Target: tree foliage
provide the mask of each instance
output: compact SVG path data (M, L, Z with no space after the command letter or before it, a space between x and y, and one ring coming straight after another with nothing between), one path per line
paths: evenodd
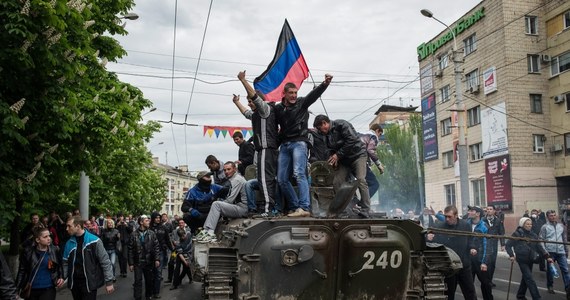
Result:
M144 145L159 127L157 123L142 124L141 110L152 105L137 88L122 82L105 68L106 61L114 61L126 53L112 35L126 33L118 17L132 8L133 0L103 0L95 2L80 0L2 0L0 4L0 41L3 46L0 50L0 138L0 208L3 212L0 227L10 224L12 242L17 236L21 218L31 212L45 213L51 210L67 210L77 206L79 171L85 171L91 178L92 184L90 204L93 210L136 211L143 207L147 210L158 208L163 195L159 172L150 168L151 158Z
M420 192L420 188L423 188L423 182L419 185L416 163L416 157L413 142L413 135L417 134L421 137L421 115L412 115L406 127L402 127L395 124L384 128L384 134L388 144L378 146L378 155L385 167L385 173L378 177L380 184L379 192L381 205L383 209L389 209L400 208L406 211L409 210L419 211L421 209ZM423 154L423 145L419 143L418 147L421 158ZM421 165L421 174L423 174L423 165Z

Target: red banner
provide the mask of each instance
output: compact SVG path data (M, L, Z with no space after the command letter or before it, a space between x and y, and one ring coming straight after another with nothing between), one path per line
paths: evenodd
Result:
M510 156L507 154L501 156L490 158L485 160L486 189L487 203L489 205L495 205L496 209L499 209L503 211L512 211L513 209L511 170L510 163Z

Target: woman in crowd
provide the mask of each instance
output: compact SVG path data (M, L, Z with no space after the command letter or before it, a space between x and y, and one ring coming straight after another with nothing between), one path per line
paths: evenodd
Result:
M115 269L115 265L117 257L116 253L118 244L120 240L120 236L119 232L115 227L114 221L111 219L106 220L106 228L102 231L101 236L102 241L105 248L110 259L113 271L113 280L116 281Z
M52 240L48 228L34 227L34 243L25 249L20 257L19 269L16 282L19 290L24 289L29 282L31 286L30 296L25 299L52 300L56 298L56 287L59 288L64 284L61 256L57 247L51 244Z
M534 257L536 252L541 258L543 257L547 259L549 263L553 263L542 243L534 242L529 242L522 240L508 240L506 243L506 250L512 262L516 260L522 273L522 277L516 297L518 299L526 299L525 296L527 288L529 290L533 300L541 299L536 283L533 277L532 270L533 264L536 263ZM532 220L527 217L522 217L519 221L519 226L512 235L514 237L525 238L534 240L538 240L539 238L535 233L531 231L532 227Z

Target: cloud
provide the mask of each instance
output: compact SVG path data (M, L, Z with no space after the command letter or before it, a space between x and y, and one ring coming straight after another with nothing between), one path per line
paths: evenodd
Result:
M473 0L458 1L436 0L427 2L419 0L387 1L294 0L290 1L234 0L214 1L204 42L197 78L208 82L193 81L196 70L210 2L211 1L178 1L176 40L175 77L187 77L171 80L174 39L174 1L137 1L133 11L141 17L127 24L130 35L118 38L129 54L116 64L109 64L107 69L117 72L122 80L139 87L158 109L144 116L145 120L163 120L208 125L249 126L249 121L243 118L231 101L232 94L246 94L235 75L241 70L246 70L249 80L263 72L274 55L277 39L285 18L289 21L307 61L314 81L319 84L327 71L335 76L331 87L322 95L323 102L317 102L309 109L315 114L324 113L323 103L332 119L351 120L357 130L365 131L380 104L405 105L419 105L419 81L395 93L405 83L375 82L345 82L373 80L412 81L418 74L416 46L445 30L442 25L420 15L419 10L423 8L431 9L443 22L452 23L480 2ZM204 158L211 153L225 161L237 159L237 149L231 139L213 138L202 136L202 128L165 124L148 145L163 163L168 153L168 165L188 165L191 170L205 169ZM310 77L303 85L298 94L305 95L314 84ZM161 141L163 145L153 146Z

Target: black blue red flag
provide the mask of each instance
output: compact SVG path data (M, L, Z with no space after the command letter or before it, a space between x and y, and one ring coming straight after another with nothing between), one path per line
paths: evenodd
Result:
M302 53L287 20L285 20L279 39L274 57L266 70L254 80L254 88L259 91L265 94L266 101L280 101L282 97L283 88L286 83L292 82L299 88L304 80L308 77L308 68Z

